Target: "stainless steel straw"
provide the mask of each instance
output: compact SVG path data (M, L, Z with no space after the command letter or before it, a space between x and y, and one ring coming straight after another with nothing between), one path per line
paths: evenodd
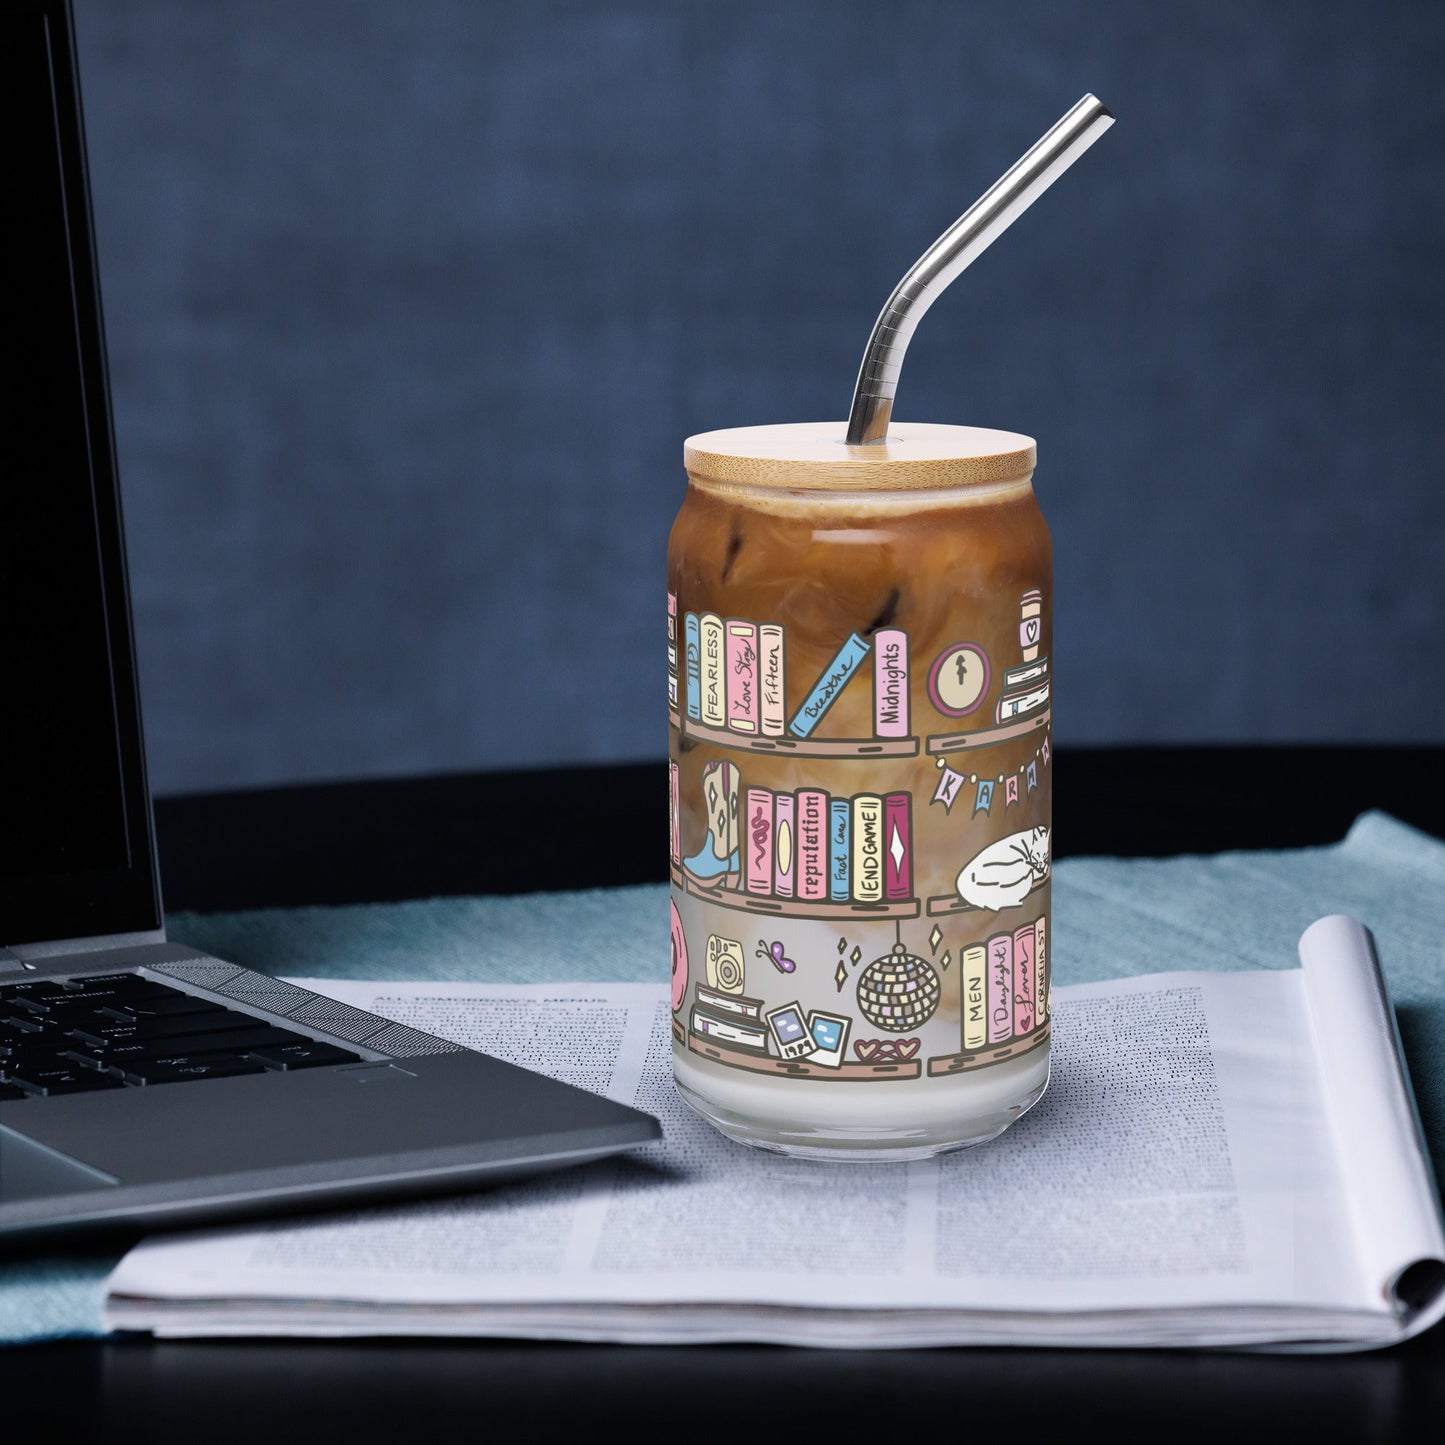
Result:
M900 370L909 341L922 316L959 274L1048 189L1114 122L1114 117L1093 94L1086 95L923 253L898 284L876 321L860 369L850 413L846 440L849 445L876 445L886 440Z

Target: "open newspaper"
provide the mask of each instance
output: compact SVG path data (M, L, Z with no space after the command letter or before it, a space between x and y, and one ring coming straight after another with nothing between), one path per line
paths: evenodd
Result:
M667 989L646 984L518 986L298 982L361 1007L637 1105L663 1120L665 1139L629 1157L464 1197L148 1241L129 1253L109 1282L108 1323L170 1336L240 1334L464 1334L658 1343L745 1341L865 1347L961 1344L1198 1345L1344 1349L1383 1345L1419 1331L1445 1313L1445 1233L1389 1003L1367 934L1350 919L1317 922L1301 940L1301 970L1164 974L1055 990L1054 1076L1043 1102L995 1143L920 1163L855 1165L802 1162L755 1152L724 1139L688 1112L671 1089Z

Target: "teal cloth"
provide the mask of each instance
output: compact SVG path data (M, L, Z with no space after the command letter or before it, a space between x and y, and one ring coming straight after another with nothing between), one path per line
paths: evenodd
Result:
M1162 971L1293 967L1299 935L1314 918L1331 913L1351 913L1372 928L1392 992L1437 1172L1445 1179L1445 844L1378 812L1359 817L1342 843L1321 848L1148 860L1089 858L1060 861L1055 871L1053 897L1056 980L1065 984ZM664 979L666 972L666 886L614 890L171 917L171 937L270 974L364 979L509 982ZM99 1335L104 1279L117 1260L113 1252L93 1249L0 1265L0 1343Z

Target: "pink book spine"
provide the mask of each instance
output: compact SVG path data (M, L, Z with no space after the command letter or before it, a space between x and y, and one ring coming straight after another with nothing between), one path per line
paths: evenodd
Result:
M884 853L885 897L890 900L906 900L911 897L912 883L911 795L905 791L884 795Z
M675 867L681 864L680 814L679 764L675 761L669 761L670 779L670 799L669 828L671 855L671 861Z
M770 896L773 890L774 826L774 795L770 790L756 787L748 787L744 789L745 816L744 863L744 884L746 892Z
M726 623L725 656L727 725L730 730L754 735L759 731L758 626L752 622L731 620Z
M827 833L829 809L827 793L816 790L800 790L797 795L798 858L797 873L797 898L811 901L826 901L828 894L828 844Z
M796 852L796 801L791 793L779 793L775 800L774 861L774 891L779 897L790 898L794 895Z
M988 1014L988 1043L993 1044L1005 1041L1011 1036L1013 1027L1013 973L1014 937L1006 933L990 937L988 941L987 986Z
M901 738L910 736L908 636L900 629L881 629L875 635L874 658L874 731L878 737Z
M1036 984L1036 1018L1039 1023L1043 1023L1049 1015L1049 976L1048 953L1046 942L1047 927L1046 916L1041 916L1035 924L1036 941L1035 962Z
M1036 938L1035 925L1031 923L1018 928L1014 936L1014 994L1013 1031L1015 1035L1023 1035L1032 1031L1035 1025L1036 993Z
M667 595L668 612L667 621L668 693L669 707L675 711L678 703L678 648L677 625L677 604L676 595L669 591Z
M785 730L785 639L782 625L764 623L759 625L759 644L760 664L759 679L761 732L765 735L781 736Z

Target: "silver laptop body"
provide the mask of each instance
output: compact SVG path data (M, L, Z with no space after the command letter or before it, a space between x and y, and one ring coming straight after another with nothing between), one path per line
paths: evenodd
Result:
M66 0L4 0L0 82L26 113L9 153L13 210L26 224L7 229L11 276L27 278L7 343L23 363L10 391L3 501L4 585L0 592L0 953L0 1241L77 1227L154 1227L420 1191L459 1189L605 1156L659 1137L657 1122L645 1114L166 941L146 773L71 21Z

